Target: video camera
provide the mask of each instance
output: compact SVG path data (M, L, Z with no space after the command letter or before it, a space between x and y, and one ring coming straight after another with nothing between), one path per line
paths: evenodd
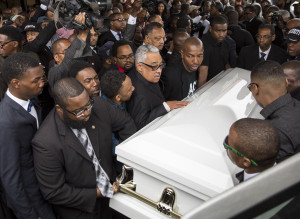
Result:
M279 12L275 11L276 12L270 13L270 14L272 22L272 24L277 24L278 22L281 18L281 14Z
M54 6L58 12L58 20L62 25L68 29L77 29L84 30L91 29L93 26L95 31L99 34L104 32L108 30L104 25L104 17L101 16L101 11L105 11L106 9L111 7L111 0L64 0L60 1L55 1ZM85 19L85 24L79 23L74 20L75 16L81 12L86 12Z

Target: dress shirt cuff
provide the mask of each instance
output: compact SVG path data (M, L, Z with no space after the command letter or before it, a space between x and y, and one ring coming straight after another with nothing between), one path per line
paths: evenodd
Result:
M41 4L40 7L42 9L46 11L47 11L47 6L43 4Z
M128 24L135 25L136 23L137 18L132 16L133 15L129 15L129 18L127 22Z
M168 54L172 54L172 52L170 51L167 52Z
M167 112L170 112L171 109L170 108L166 102L163 102L163 104Z

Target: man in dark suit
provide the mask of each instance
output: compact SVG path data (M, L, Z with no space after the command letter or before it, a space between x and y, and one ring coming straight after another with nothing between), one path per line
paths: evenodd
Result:
M275 127L272 126L269 122L259 119L248 118L244 118L239 120L232 124L230 128L229 135L225 139L223 145L226 150L228 156L231 161L236 165L244 170L236 174L236 178L241 182L245 181L253 177L267 169L274 166L276 158L278 154L280 146L280 142L279 135Z
M80 83L74 78L63 78L56 83L53 90L53 95L56 105L54 109L49 113L43 124L35 136L32 142L34 154L34 160L37 177L42 192L48 201L53 204L54 210L61 219L89 219L100 218L107 219L111 218L111 210L109 207L109 200L117 190L116 184L114 183L116 174L113 167L112 144L112 132L117 132L122 141L134 133L136 129L133 121L127 113L114 107L100 97L90 98L88 93Z
M37 105L33 104L32 99L42 92L45 82L45 77L43 69L35 59L24 53L17 53L8 57L5 61L2 68L2 78L8 86L6 93L0 104L0 146L0 177L4 192L5 200L1 200L2 203L7 203L7 205L13 212L17 218L24 219L30 218L35 219L39 217L52 219L56 218L49 204L45 202L39 189L38 183L36 179L33 163L33 157L31 145L31 141L39 126L41 121L40 115L41 111Z
M143 45L138 48L135 55L136 65L136 69L132 70L128 75L131 79L135 90L132 95L127 105L128 111L134 120L136 125L139 130L158 117L163 115L173 109L177 108L181 108L187 105L189 103L185 101L167 101L166 103L162 94L158 83L160 79L161 73L164 66L161 55L159 54L159 50L155 46L149 45Z
M246 27L246 30L250 32L254 40L256 41L256 35L258 31L258 27L262 24L263 24L263 21L261 19L257 18L257 12L255 6L251 5L247 5L245 8L244 12L246 21L244 23Z
M237 66L244 69L251 70L258 63L262 61L271 60L276 61L281 64L287 61L288 56L286 51L285 51L279 47L271 43L275 40L276 36L274 26L269 24L264 24L259 27L259 28L257 36L256 35L258 45L253 45L242 48L238 60L238 64Z
M110 30L100 35L98 39L98 43L97 43L100 47L109 41L113 41L114 42L124 38L122 32L125 31L126 27L126 20L121 13L115 13L111 15L110 16Z

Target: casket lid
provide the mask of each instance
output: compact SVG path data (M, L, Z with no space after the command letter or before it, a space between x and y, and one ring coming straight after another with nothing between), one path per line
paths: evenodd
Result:
M226 190L234 185L234 172L236 172L236 168L228 158L222 143L229 130L232 123L238 119L246 117L257 117L259 108L247 88L250 78L250 72L237 68L223 72L197 91L192 97L187 98L191 103L185 108L171 111L166 115L157 119L117 147L116 152L120 161L142 171L146 172L154 177L173 185L174 184L181 189L189 193L193 192L195 196L199 196L204 195L208 197L212 197Z

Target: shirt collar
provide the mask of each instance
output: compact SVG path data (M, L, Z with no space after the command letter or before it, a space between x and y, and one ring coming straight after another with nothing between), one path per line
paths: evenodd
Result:
M268 105L263 109L261 110L260 114L265 118L267 118L272 115L275 111L284 106L293 100L290 94L288 93L280 97Z
M262 52L266 54L264 58L266 60L271 49L271 45L270 44L270 48L267 50L263 52L259 46L259 54L261 54L261 52Z
M117 32L112 30L111 28L110 30L112 34L113 34L116 39L120 37L119 36Z
M246 171L244 171L244 181L245 181L259 174L259 172L250 174L246 173Z
M16 97L12 94L11 93L8 88L6 93L7 95L7 96L11 98L11 99L17 103L23 108L27 111L30 100L25 101L25 100L20 99Z
M123 104L121 105L116 104L111 101L103 94L101 95L102 99L103 99L114 106L114 107L119 108L125 111L126 111L126 107L125 103L121 103Z
M125 71L125 69L121 68L117 63L116 65L119 71L124 73Z

